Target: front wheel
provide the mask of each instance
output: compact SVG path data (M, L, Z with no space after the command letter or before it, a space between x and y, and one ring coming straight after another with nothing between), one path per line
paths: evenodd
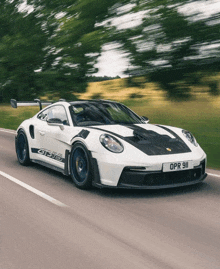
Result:
M25 132L23 130L19 130L19 131L17 135L15 143L17 158L20 164L25 166L29 165L30 162L29 151L28 141Z
M70 156L70 174L73 181L77 187L83 189L87 189L91 187L92 183L92 173L91 160L90 155L87 149L82 143L78 142L73 145L73 147Z

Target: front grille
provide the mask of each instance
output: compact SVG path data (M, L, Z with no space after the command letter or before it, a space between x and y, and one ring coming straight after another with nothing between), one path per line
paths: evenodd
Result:
M169 172L149 172L137 170L127 167L124 169L119 180L118 187L132 186L137 187L157 187L169 185L175 185L187 183L190 183L194 181L198 181L205 173L205 161L201 162L199 166L194 168L195 169L181 171Z
M153 175L153 174L145 176L143 184L145 185L152 186L157 186L174 184L190 182L191 181L198 180L201 176L201 169L197 168L199 169L195 169L183 171L173 172L161 173Z

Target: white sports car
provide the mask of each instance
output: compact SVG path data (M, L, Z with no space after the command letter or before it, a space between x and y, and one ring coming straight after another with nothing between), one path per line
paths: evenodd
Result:
M138 189L152 189L176 187L199 183L205 179L206 155L191 133L182 129L168 126L148 124L149 120L144 117L140 117L124 105L117 102L102 100L96 100L68 102L64 100L50 104L46 104L37 99L33 102L18 102L12 98L11 103L13 107L28 105L40 105L40 111L33 117L23 122L18 128L15 142L17 158L20 164L25 165L34 162L59 171L66 175L70 175L76 186L84 189L92 186L101 187L131 188ZM42 109L43 104L48 106Z

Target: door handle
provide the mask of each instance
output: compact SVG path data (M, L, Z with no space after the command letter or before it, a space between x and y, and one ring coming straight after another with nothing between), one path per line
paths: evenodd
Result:
M43 131L39 131L40 135L43 136L45 135L45 132Z

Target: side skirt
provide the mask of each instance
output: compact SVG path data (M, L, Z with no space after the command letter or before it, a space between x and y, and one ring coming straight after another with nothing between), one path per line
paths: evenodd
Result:
M32 162L35 163L39 164L43 166L54 170L60 172L65 175L65 171L62 169L53 165L47 163L39 160L31 159Z

